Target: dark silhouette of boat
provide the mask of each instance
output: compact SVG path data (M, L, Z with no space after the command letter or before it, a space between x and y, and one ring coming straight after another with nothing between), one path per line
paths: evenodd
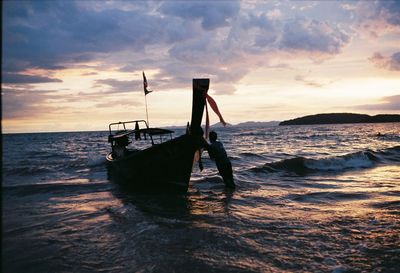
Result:
M187 192L193 165L195 161L196 154L204 143L203 132L201 128L201 122L206 101L206 96L209 86L209 79L193 79L193 91L192 114L190 125L188 124L187 129L185 134L175 138L172 138L173 131L159 128L149 128L148 123L143 120L139 120L111 123L109 127L110 134L108 140L111 144L112 151L106 157L108 162L112 178L130 189L148 190L155 191L172 191ZM138 150L129 148L130 142L145 140L151 141L152 146L146 149ZM161 140L167 136L171 136L169 140L155 144L155 139L159 137ZM114 133L112 129L117 126L124 128ZM134 125L134 129L126 129L130 125ZM145 126L141 130L140 126Z

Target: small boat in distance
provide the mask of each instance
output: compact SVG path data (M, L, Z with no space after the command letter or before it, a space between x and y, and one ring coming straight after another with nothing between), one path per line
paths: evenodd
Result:
M201 147L202 142L204 142L201 126L201 122L205 106L207 93L209 88L209 79L193 79L193 90L192 113L190 125L187 129L185 134L175 138L172 138L173 131L159 128L149 128L148 123L144 120L137 120L121 122L116 122L109 124L109 134L108 141L111 145L111 152L105 157L109 163L112 177L130 189L140 189L153 191L170 191L187 192L193 165L195 161L195 155ZM141 150L129 148L132 142L146 140L151 142L152 146ZM160 143L155 143L155 138L159 137ZM116 127L122 127L122 129L117 131L113 130ZM168 136L169 140L162 142ZM133 129L127 129L130 125Z

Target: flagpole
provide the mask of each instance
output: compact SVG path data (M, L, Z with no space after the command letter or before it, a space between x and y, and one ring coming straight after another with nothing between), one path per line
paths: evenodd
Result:
M147 123L148 127L150 127L149 122L148 116L147 101L147 96L145 93L145 99L146 113Z
M153 91L149 90L147 90L147 86L148 86L146 77L144 71L142 72L143 76L143 82L145 98L146 114L147 123L148 127L150 127L149 124L148 114L147 99L147 94L148 94Z

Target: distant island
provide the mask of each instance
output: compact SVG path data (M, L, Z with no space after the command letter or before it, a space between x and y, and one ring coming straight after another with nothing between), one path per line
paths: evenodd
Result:
M328 114L322 114L310 115L293 119L280 122L279 125L302 125L325 124L336 124L359 123L373 123L396 122L400 122L400 114L383 114L372 116L364 114L344 113L330 113Z

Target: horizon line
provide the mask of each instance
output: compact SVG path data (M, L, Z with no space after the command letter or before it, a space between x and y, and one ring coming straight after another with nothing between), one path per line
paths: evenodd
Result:
M24 131L8 132L4 132L2 127L1 133L2 135L15 134L29 134L50 133L74 133L95 132L108 132L108 129L102 130L104 129L85 130L81 130L71 131L67 130L55 131L30 131L22 132ZM247 121L241 122L234 124L227 123L227 126L236 126L243 123L247 123L251 122L258 123L279 123L283 121L277 121L273 120L275 121ZM164 126L156 126L159 128L184 128L187 126L185 125L168 125ZM209 126L211 127L222 123L218 122L211 125ZM202 127L206 126L202 123Z

